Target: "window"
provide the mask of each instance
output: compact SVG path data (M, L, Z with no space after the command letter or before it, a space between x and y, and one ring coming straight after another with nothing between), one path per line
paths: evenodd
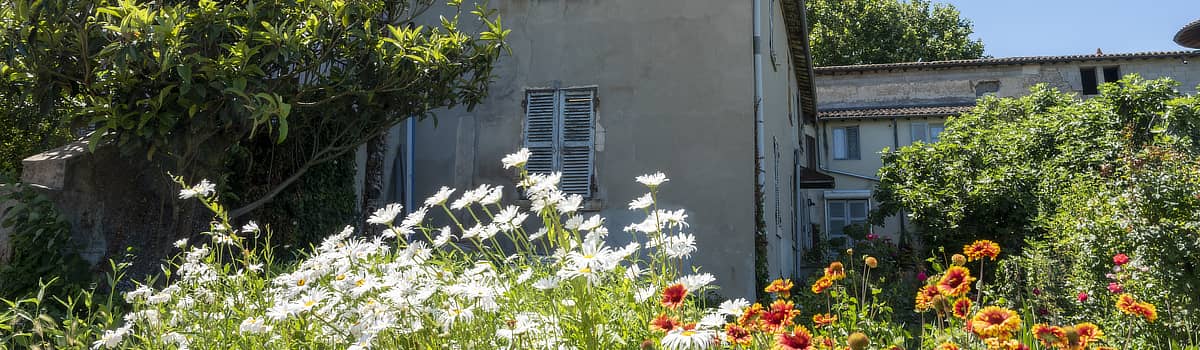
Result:
M1120 78L1119 70L1119 66L1112 66L1108 67L1104 67L1103 72L1104 82L1108 83L1109 82L1117 82Z
M829 235L844 235L846 227L852 225L866 225L869 208L869 201L865 199L858 199L856 200L828 200L826 211L827 215L828 231Z
M912 122L910 127L911 131L911 142L915 143L915 142L920 141L924 143L931 143L938 142L940 135L944 130L944 123L938 123Z
M851 127L844 127L834 128L832 136L834 149L833 152L834 159L843 160L856 160L860 159L859 142L859 131L856 125Z
M528 171L536 173L562 172L561 187L564 192L581 195L587 198L591 196L594 167L595 88L565 88L554 89L526 90L525 106L524 145L532 153L525 167Z
M1083 95L1093 95L1098 94L1098 87L1096 71L1095 67L1087 67L1085 68L1080 68L1080 72L1082 88Z

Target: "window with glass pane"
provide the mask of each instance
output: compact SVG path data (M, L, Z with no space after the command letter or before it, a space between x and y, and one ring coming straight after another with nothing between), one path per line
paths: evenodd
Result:
M828 200L827 212L828 230L830 235L842 235L845 231L845 227L858 224L867 225L867 217L870 209L869 201L865 199L859 199L857 200Z
M940 134L945 130L944 124L940 123L934 124L929 124L929 128L930 142L938 142L940 138Z
M841 127L832 129L833 149L833 158L839 160L844 160L851 159L855 160L860 159L859 144L859 131L856 125L851 127Z
M846 215L846 207L844 201L829 201L827 214L828 214L829 233L833 235L840 235L844 233L844 228L847 224Z

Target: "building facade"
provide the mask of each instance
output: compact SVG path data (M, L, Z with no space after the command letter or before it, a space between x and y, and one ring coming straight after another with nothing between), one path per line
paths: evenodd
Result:
M1097 94L1099 85L1135 73L1147 79L1166 77L1179 81L1181 91L1194 94L1200 82L1200 61L1200 51L1165 52L1041 57L1025 57L829 67L815 68L817 85L820 147L820 171L835 177L835 188L827 190L809 190L809 196L820 200L818 217L826 237L839 237L847 233L844 225L865 223L868 212L877 205L870 197L878 181L876 174L882 165L881 156L885 149L893 150L917 142L937 142L948 117L970 111L978 98L987 95L1010 97L1026 95L1033 85L1044 84L1087 98ZM865 227L867 231L884 236L896 237L909 228L904 217L899 215L885 219L885 225Z
M492 0L511 33L508 42L513 53L500 58L488 99L472 110L456 109L437 113L437 119L408 124L391 132L391 150L386 164L387 192L393 201L415 204L444 185L464 189L486 184L514 186L514 172L501 169L500 158L525 146L534 153L527 167L534 172L562 171L562 190L585 196L585 214L600 213L614 229L639 221L645 214L627 209L628 203L647 191L634 177L662 170L671 180L660 189L660 208L685 209L699 249L690 263L716 276L722 296L753 297L756 286L755 264L768 263L770 277L794 275L810 211L802 205L796 188L805 159L816 158L801 145L805 136L816 139L815 107L802 0L712 1L665 0L649 1ZM613 245L644 238L612 230ZM756 254L756 241L766 243L765 254ZM505 198L520 198L516 191L508 190ZM761 221L755 218L757 206L761 206Z

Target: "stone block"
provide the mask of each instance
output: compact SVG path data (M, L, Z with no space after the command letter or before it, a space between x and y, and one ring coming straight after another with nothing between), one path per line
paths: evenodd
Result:
M72 163L77 161L88 153L86 141L77 141L67 145L28 157L22 161L23 169L21 180L22 182L52 190L62 190L67 182L68 171Z

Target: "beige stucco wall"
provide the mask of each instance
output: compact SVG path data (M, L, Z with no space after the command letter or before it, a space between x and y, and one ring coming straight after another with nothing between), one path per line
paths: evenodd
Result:
M595 86L598 92L595 165L596 200L592 203L614 231L609 238L617 245L632 237L618 229L643 217L641 213L627 210L627 203L647 190L633 181L636 176L661 170L670 178L659 196L661 208L686 208L699 248L691 262L716 276L721 295L749 297L754 295L754 88L751 7L749 2L668 0L640 1L492 0L512 33L509 39L513 55L501 58L488 99L471 111L460 109L439 112L436 127L431 119L419 123L415 131L415 201L419 203L441 186L472 187L485 183L512 186L511 173L501 169L499 159L521 147L524 90L539 87ZM796 133L787 113L801 109L793 104L795 92L782 17L776 7L774 44L779 67L772 70L769 57L764 57L767 185L774 186L772 140L778 140L780 152L781 218L785 229L772 231L772 264L789 267L796 254L781 248L791 246L794 193L791 188ZM768 187L767 228L774 228L774 187ZM394 145L401 148L403 129L393 130ZM387 179L395 178L389 158ZM779 274L792 274L780 267Z
M767 6L771 1L763 1L763 71L764 159L765 180L764 197L764 218L768 242L767 253L769 278L792 277L796 272L796 261L801 252L798 242L801 235L797 228L801 226L796 217L796 192L793 187L797 154L800 149L799 137L803 126L798 98L793 65L789 52L783 17L777 2L775 10Z

